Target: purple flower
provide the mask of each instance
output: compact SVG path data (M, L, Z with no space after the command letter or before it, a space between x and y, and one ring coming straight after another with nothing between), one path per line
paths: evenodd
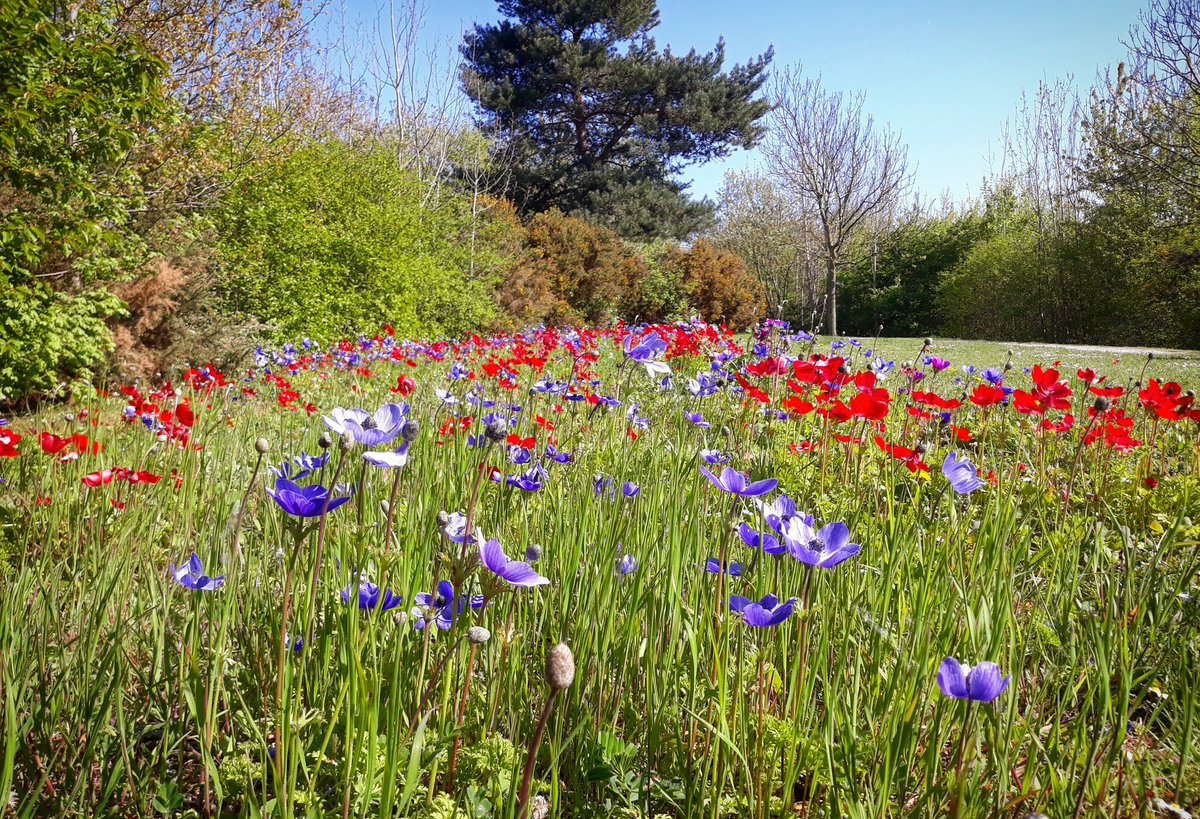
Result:
M330 453L326 452L318 456L314 456L303 453L295 457L290 461L285 461L278 467L268 465L268 470L277 478L285 478L294 482L302 480L315 470L324 467L328 462Z
M952 698L987 703L994 701L1006 688L1012 675L1001 678L999 666L991 662L982 662L973 667L961 664L956 658L946 657L940 665L937 674L937 683L943 694Z
M508 560L497 540L491 539L481 545L479 551L480 561L487 569L512 586L521 587L532 587L550 584L549 579L540 575L527 563Z
M777 479L768 479L750 483L745 475L730 467L724 467L719 478L702 466L698 468L712 484L723 491L743 497L758 497L775 489L778 483Z
M730 612L740 613L747 625L754 627L773 627L783 622L791 616L796 602L796 598L790 598L781 604L775 595L767 594L759 602L737 595L730 596Z
M622 493L625 498L630 499L635 498L640 492L640 486L631 482L625 481L622 487Z
M699 452L699 458L706 463L712 465L722 465L728 462L729 456L715 449L704 449Z
M624 350L629 359L643 365L650 376L655 377L671 373L670 367L663 362L658 360L666 351L667 343L656 334L651 334L637 344L633 346L633 335L627 336L624 343Z
M730 576L739 577L743 574L743 566L739 563L732 563L723 569L720 560L714 556L707 559L704 567L704 571L710 573L724 573Z
M986 481L978 477L976 467L965 457L960 458L956 452L951 451L947 454L942 466L942 472L956 493L961 494L968 494L986 485Z
M284 478L276 478L274 490L268 489L267 492L287 514L298 517L316 517L321 515L327 502L329 513L350 500L348 496L330 498L327 488L317 484L302 487Z
M324 422L329 429L340 436L349 432L358 444L370 447L378 446L389 442L399 435L405 424L408 406L389 403L383 405L372 415L361 409L346 409L335 407L331 415L324 417Z
M365 581L360 581L357 587L357 604L360 609L386 611L396 608L402 603L402 598L396 595L389 589L380 589L376 584ZM349 603L351 592L355 587L353 582L341 591L341 596L344 603Z
M626 554L617 560L616 573L620 576L624 576L634 571L637 567L637 561L631 554Z
M545 448L545 457L560 464L569 464L572 460L572 456L568 453L558 451L554 445L547 444Z
M773 534L766 532L760 533L746 523L742 522L739 528L739 535L744 543L751 548L760 549L767 555L778 555L784 552L785 548Z
M187 562L177 568L172 564L170 565L168 571L176 581L185 588L198 591L215 591L223 585L225 578L221 576L211 578L203 573L202 563L194 551Z
M393 452L363 452L363 459L373 465L384 468L401 468L407 463L408 457L408 451L410 444L406 442Z
M543 487L545 478L545 473L538 464L534 466L521 475L512 476L508 476L506 482L508 486L520 489L527 492L534 492L538 491Z
M455 596L453 585L448 581L443 580L438 582L435 593L419 593L413 598L416 606L413 610L414 627L419 630L424 628L428 624L427 617L432 616L435 624L439 630L449 630L453 625L455 617L463 612L468 605L473 609L483 608L483 596L476 595L468 601L463 595Z
M925 356L922 362L931 367L936 372L940 372L946 369L950 366L950 361L936 356Z
M830 569L858 554L861 548L859 544L850 543L848 528L844 522L829 523L813 534L809 521L799 517L790 518L784 529L783 535L789 554L806 565L818 568Z
M694 425L699 428L706 429L710 428L711 425L703 420L702 414L698 412L690 412L684 411L684 418Z

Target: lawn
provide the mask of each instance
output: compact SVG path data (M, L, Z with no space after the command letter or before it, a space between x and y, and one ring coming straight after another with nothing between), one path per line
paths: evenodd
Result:
M18 816L669 817L1101 816L1184 815L1200 802L1196 671L1200 659L1200 408L1185 390L1196 387L1200 353L1122 351L897 338L836 348L769 326L757 341L698 324L532 332L460 342L407 342L386 336L258 353L248 371L194 368L167 385L126 386L0 425L0 682L4 744L0 789Z

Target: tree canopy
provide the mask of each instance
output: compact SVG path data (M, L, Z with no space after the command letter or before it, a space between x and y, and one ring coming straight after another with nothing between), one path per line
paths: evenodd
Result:
M724 72L724 43L720 40L712 52L676 55L668 48L660 50L649 33L660 23L654 0L501 0L497 6L506 19L494 24L476 25L462 43L464 88L477 106L482 127L496 130L513 169L512 196L523 211L534 212L556 208L569 213L581 213L627 237L644 238L660 235L682 238L707 224L712 206L688 199L685 185L673 176L688 165L726 156L736 147L751 148L764 133L760 121L770 106L759 94L773 50Z

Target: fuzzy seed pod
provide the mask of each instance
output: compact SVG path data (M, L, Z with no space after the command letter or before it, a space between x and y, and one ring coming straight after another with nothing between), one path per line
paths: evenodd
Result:
M550 687L555 690L565 690L572 684L575 676L575 663L573 655L569 647L564 643L559 643L551 649L547 657L546 672L546 678Z
M318 444L321 449L329 449L332 445L333 441L328 432L323 431L318 438Z
M266 454L270 449L270 443L268 439L260 436L256 439L254 444L256 451L260 454Z
M528 563L534 563L541 559L543 555L543 547L538 544L531 544L525 548L525 558Z
M467 638L469 642L475 645L480 645L485 643L489 640L491 635L489 630L480 626L473 626L467 630Z
M418 436L420 429L419 421L411 420L406 420L401 430L400 438L407 443L412 443Z
M1093 408L1097 414L1102 414L1108 411L1111 405L1110 400L1106 397L1100 396L1094 401Z
M486 425L484 431L485 439L490 443L494 444L505 440L507 433L507 427L503 422L496 420Z
M339 438L339 450L343 452L348 452L355 446L355 440L353 435L349 432L344 432Z

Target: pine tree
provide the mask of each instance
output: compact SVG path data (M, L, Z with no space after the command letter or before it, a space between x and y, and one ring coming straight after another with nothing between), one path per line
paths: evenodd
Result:
M723 73L724 43L719 41L712 53L675 56L668 47L660 52L650 34L660 21L654 0L498 0L499 11L507 18L495 24L475 25L462 44L464 88L477 105L481 125L498 132L511 177L512 197L525 213L554 208L584 216L629 238L684 237L708 224L712 205L688 199L686 186L674 177L684 167L728 155L735 147L751 148L764 132L759 123L770 105L758 96L773 50Z

